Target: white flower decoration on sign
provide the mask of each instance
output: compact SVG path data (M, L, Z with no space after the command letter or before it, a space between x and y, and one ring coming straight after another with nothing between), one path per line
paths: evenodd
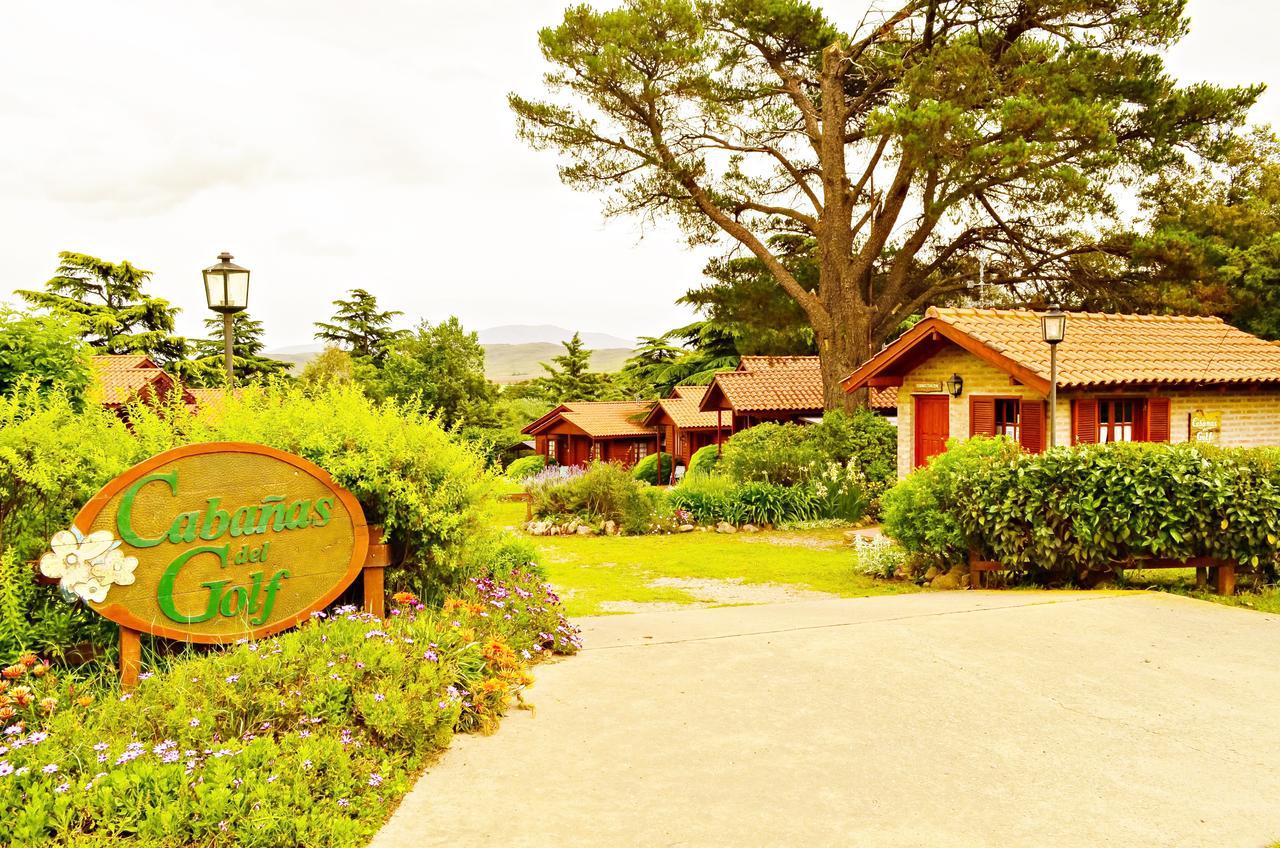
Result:
M69 530L60 531L51 538L51 551L42 556L39 566L42 575L59 580L59 586L64 595L98 603L105 600L111 585L130 585L135 581L134 571L138 563L136 557L128 557L118 549L121 544L108 529L95 531L86 536L74 527Z

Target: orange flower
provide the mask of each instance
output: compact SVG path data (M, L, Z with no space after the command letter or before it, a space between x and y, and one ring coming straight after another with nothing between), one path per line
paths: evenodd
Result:
M36 655L28 653L21 656L18 661L20 663L24 666L29 668L36 664L37 660Z
M16 712L12 706L0 707L0 722L6 722L15 717Z
M25 707L31 704L32 700L31 690L27 687L15 687L12 692L13 701L20 707Z
M16 679L25 674L26 670L24 666L16 664L5 667L0 673L4 678L11 679Z
M54 697L46 697L40 700L39 705L40 709L47 714L51 714L57 709L57 699Z
M403 605L415 605L419 603L417 596L410 592L405 591L401 591L393 594L392 599L395 603Z
M87 695L79 697L75 703L81 707L89 707L94 701L94 697Z
M50 667L48 664L40 664L31 669L32 674L38 677L44 676L48 671Z
M454 598L450 598L445 601L443 609L447 612L454 611L465 607L466 603L460 599Z

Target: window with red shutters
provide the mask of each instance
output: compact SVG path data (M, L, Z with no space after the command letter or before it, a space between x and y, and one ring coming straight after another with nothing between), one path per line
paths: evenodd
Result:
M1042 401L1027 400L1020 403L1020 431L1017 437L1024 450L1034 453L1042 452L1045 448L1046 436L1046 403Z
M995 409L996 399L992 397L982 397L970 396L970 435L994 436L996 432L995 423Z
M1147 440L1151 442L1169 443L1171 436L1170 400L1166 398L1152 398L1147 401Z
M1088 444L1097 443L1099 438L1098 425L1098 403L1097 399L1081 398L1072 400L1073 438L1073 444Z

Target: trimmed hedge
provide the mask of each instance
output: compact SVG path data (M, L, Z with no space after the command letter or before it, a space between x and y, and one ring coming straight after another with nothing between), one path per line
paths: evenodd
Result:
M1280 452L1268 449L1207 449L1185 444L1174 445L1133 443L1063 448L1039 454L1025 454L1005 440L974 439L953 447L886 494L885 530L910 550L943 562L962 561L970 545L1010 569L1032 572L1071 573L1084 569L1102 570L1137 559L1213 556L1274 573L1280 546Z
M668 453L655 454L647 455L632 468L632 476L636 479L654 485L665 485L671 480L672 466L672 456ZM661 472L657 467L660 460L662 464Z

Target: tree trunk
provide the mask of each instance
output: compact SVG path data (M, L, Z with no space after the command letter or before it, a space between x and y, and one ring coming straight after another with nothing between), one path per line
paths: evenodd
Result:
M829 410L839 409L851 411L867 405L867 393L864 389L849 395L840 383L872 355L869 328L869 317L864 314L853 316L848 315L849 310L840 310L845 315L834 319L831 333L815 332L820 358L824 392L824 409Z

